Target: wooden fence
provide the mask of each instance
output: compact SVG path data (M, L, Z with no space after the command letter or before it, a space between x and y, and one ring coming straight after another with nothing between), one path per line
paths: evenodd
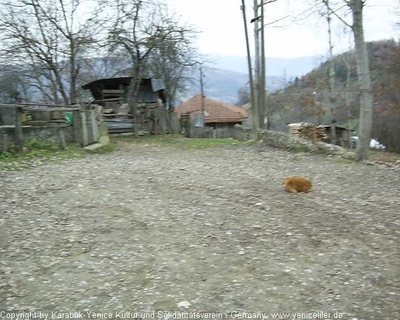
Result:
M0 104L0 107L14 108L15 112L14 125L10 125L0 126L0 132L3 132L2 136L2 147L3 151L7 151L10 140L7 133L3 133L7 130L13 129L15 143L18 147L18 151L22 152L24 147L24 130L33 126L28 125L23 125L23 119L26 118L26 113L44 113L59 112L63 114L67 112L72 112L73 118L74 140L82 147L99 141L100 137L100 127L102 124L101 107L88 105L77 105L73 106L59 105L35 104ZM59 125L57 126L55 131L61 147L65 149L67 145L64 132L65 122L63 118L61 120L57 121ZM42 127L46 127L46 121L43 121ZM64 123L64 127L60 125Z
M186 137L193 138L210 138L221 139L234 138L235 136L235 130L233 127L231 128L215 129L211 127L205 127L205 128L190 126L186 126L185 131L184 133Z

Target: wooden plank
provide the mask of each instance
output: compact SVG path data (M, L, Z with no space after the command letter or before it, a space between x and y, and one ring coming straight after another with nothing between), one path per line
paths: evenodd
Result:
M49 112L60 111L72 111L79 110L79 108L66 108L62 107L56 108L38 108L26 107L22 107L24 111L45 111Z
M94 109L91 113L92 119L91 124L92 128L91 128L94 141L98 142L100 138L99 127L98 121L97 121L95 112Z
M103 94L124 94L125 91L124 90L120 90L116 89L116 90L109 89L105 89L101 92L103 92Z
M96 98L95 102L105 102L120 101L124 99L121 97L117 97L119 98L114 98L100 99L97 100Z
M0 104L0 107L15 107L13 108L20 107L29 107L36 106L49 107L53 107L58 109L56 110L60 110L57 108L61 108L72 109L78 108L77 105L61 105L51 104L33 103L25 103L23 104ZM38 109L33 109L36 110ZM48 110L47 108L46 110Z
M10 107L14 108L24 106L26 105L12 104L0 104L0 107Z
M95 121L94 116L94 112L92 111L88 111L85 113L86 117L86 122L88 137L88 144L90 144L96 141L95 138L94 131Z
M17 107L16 109L15 120L15 129L16 141L18 145L18 150L19 152L23 152L23 146L24 148L23 139L22 120L22 109L21 107Z
M133 118L132 115L120 114L105 114L103 113L102 117L107 118L124 118L131 119Z

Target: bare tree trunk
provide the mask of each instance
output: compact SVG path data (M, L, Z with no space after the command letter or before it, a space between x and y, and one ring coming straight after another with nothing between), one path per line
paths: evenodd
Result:
M345 87L345 104L347 112L348 118L348 131L349 129L348 144L349 148L352 148L351 133L352 128L353 130L354 125L351 124L352 119L353 119L350 100L351 91L350 93L351 73L351 56L347 57L345 56L343 61L344 61L346 67L347 73ZM349 55L351 54L349 49Z
M364 2L361 0L351 0L349 4L351 8L353 17L353 25L352 27L354 36L357 66L359 85L360 83L360 110L359 131L358 133L359 139L356 150L355 159L357 161L367 160L369 149L372 128L373 114L373 101L374 101L371 81L369 63L369 59L366 44L364 39L363 20L363 10Z
M351 117L351 112L350 95L351 73L351 61L346 56L343 61L344 61L346 68L346 74L345 93L345 105L348 112L349 117Z
M55 80L57 85L57 89L60 93L63 99L63 103L66 105L67 105L69 101L68 96L66 92L62 77L59 71L58 72L58 67L54 65L53 67L54 69L53 71L55 76Z
M331 10L329 6L328 0L326 1L327 11L328 32L329 46L329 52L330 56L329 71L330 93L329 102L330 109L331 127L331 144L337 144L336 125L336 107L335 102L336 104L335 93L335 68L334 63L333 46L332 41L331 18Z
M134 65L133 71L132 73L132 77L129 88L129 97L130 95L129 103L129 107L130 111L132 114L133 118L134 132L134 136L138 138L139 132L139 122L138 101L138 97L140 86L141 79L140 72L140 59L138 59Z
M70 47L71 51L70 52L71 56L70 57L70 101L71 105L73 105L77 103L77 89L76 91L77 85L77 78L79 70L76 65L74 45L71 42Z
M131 97L129 103L131 113L132 113L134 129L134 136L138 138L139 132L139 121L140 123L138 108L138 89L139 85L134 83L138 81L136 79L132 79L132 84L130 85L130 89L132 93L130 96Z

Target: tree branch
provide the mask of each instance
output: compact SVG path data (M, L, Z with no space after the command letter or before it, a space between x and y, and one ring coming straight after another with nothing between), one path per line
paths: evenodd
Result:
M331 8L329 4L329 0L322 0L322 1L327 7L331 12L333 14L343 23L350 28L353 29L353 26L351 25L347 22L341 17L338 15L336 11ZM350 6L350 1L347 1L345 0L346 4L346 5ZM339 10L343 8L344 6L343 6L336 10Z

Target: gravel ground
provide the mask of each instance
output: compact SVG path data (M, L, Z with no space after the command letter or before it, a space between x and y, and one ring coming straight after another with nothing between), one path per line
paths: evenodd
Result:
M198 312L221 314L235 318L265 311L265 318L273 312L289 312L302 313L320 311L330 313L329 318L356 319L400 319L400 172L326 156L287 152L266 147L237 145L201 149L125 143L116 152L41 166L16 172L0 172L0 310L58 312L82 311L111 312L118 319L117 312L131 312L126 318L133 318L132 312ZM304 175L313 179L314 191L308 194L290 194L283 191L282 182L286 175ZM328 319L321 313L309 319Z

